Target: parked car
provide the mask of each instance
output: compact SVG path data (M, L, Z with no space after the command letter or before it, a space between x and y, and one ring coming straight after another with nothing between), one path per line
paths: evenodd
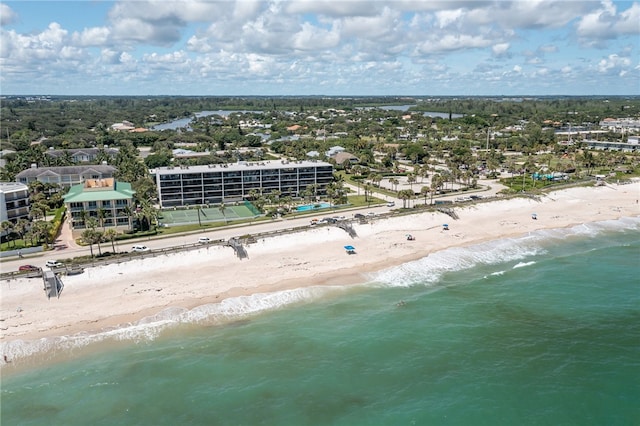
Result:
M356 213L354 216L355 219L364 219L365 217L364 215L360 213Z
M150 250L147 246L141 245L134 245L131 250L133 252L147 252Z
M395 202L391 201L387 203L387 207L393 207L395 206Z
M45 264L46 267L52 268L56 268L64 266L63 263L60 262L56 260L47 260Z
M33 265L21 265L18 270L22 272L28 272L37 271L41 268L39 268Z
M211 241L209 237L201 237L198 239L198 243L203 244L209 244Z

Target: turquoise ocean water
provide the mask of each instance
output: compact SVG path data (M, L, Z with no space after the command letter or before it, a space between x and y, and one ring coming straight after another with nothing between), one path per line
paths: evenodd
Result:
M112 331L98 338L74 337L4 348L15 355L47 349L28 358L33 366L3 372L1 396L1 423L9 425L510 425L639 425L640 417L640 219L634 218L533 233L524 237L447 250L376 274L368 284L346 288L321 288L242 298L189 311L171 310L127 330Z

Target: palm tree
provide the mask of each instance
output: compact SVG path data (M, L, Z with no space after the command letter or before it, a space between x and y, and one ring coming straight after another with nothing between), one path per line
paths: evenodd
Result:
M394 191L397 191L397 188L400 182L399 181L397 178L390 178L389 181L392 186L394 189Z
M371 187L369 183L365 183L363 186L364 191L365 201L370 202L369 196L371 193Z
M224 202L221 202L218 208L221 214L222 214L225 221L225 225L227 223L227 219L225 213L226 206L225 206Z
M375 185L379 187L380 183L381 182L383 178L381 174L374 174L372 178L372 182L373 181Z
M432 176L431 183L431 204L433 204L433 196L436 191L442 186L442 179L441 175L437 173Z
M407 176L407 180L410 185L411 190L412 188L412 184L416 182L416 178L415 174L412 173Z
M0 224L0 228L3 234L6 233L6 237L7 241L10 241L10 237L14 229L14 225L12 222L8 221L4 221ZM15 240L14 242L14 248L15 246Z
M147 199L141 203L141 207L140 214L143 220L146 224L146 230L150 230L153 222L157 223L157 220L155 220L156 210Z
M21 217L15 225L15 229L16 231L20 236L20 238L24 240L25 236L27 232L30 227L30 222L26 219Z
M49 240L50 232L53 225L49 222L43 221L39 221L33 223L34 230L33 228L34 235L38 241L43 241L47 245L49 244Z
M101 255L101 251L100 242L102 240L102 236L103 236L101 232L96 231L96 227L98 226L98 222L95 218L91 217L87 220L87 225L91 233L88 235L91 240L93 243L97 243L99 252L99 255Z
M94 231L90 229L87 229L82 232L81 237L84 242L90 245L90 255L93 259L94 256L92 247L94 242L94 237L95 231Z
M104 222L107 214L107 210L101 207L102 208L99 208L97 212L98 216L98 220L103 229L104 232L105 228Z
M128 219L128 224L129 230L132 230L133 228L133 223L132 219L134 215L134 213L130 205L126 205L122 210L127 217Z
M431 189L427 186L423 186L421 189L420 193L424 198L424 202L426 206L427 203L427 198L431 191Z
M113 253L116 253L114 242L117 237L118 233L115 229L109 229L104 232L104 236L107 240L111 242L112 246L112 249Z
M414 194L412 190L406 189L405 189L398 192L398 196L403 202L403 208L407 208L407 201L413 198Z

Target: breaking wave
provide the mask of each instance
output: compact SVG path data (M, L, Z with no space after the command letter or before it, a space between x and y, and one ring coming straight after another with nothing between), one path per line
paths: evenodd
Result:
M37 354L67 351L106 341L146 341L156 339L163 331L182 324L222 324L295 304L311 302L332 293L346 291L346 287L334 286L316 286L276 292L256 294L225 299L218 303L206 304L190 309L174 307L166 309L155 315L144 318L139 321L96 333L80 333L73 335L31 340L17 340L0 343L0 352L10 361L28 358ZM619 220L590 223L568 228L536 231L519 238L502 239L465 247L452 248L433 253L424 258L387 269L371 275L370 282L362 284L374 287L405 287L417 285L436 285L446 273L468 269L481 265L492 265L513 263L512 268L524 267L536 263L531 258L546 253L550 247L572 237L593 238L605 232L623 232L627 230L640 230L640 218L624 218ZM500 275L506 272L502 267L489 275ZM0 358L0 365L5 362Z

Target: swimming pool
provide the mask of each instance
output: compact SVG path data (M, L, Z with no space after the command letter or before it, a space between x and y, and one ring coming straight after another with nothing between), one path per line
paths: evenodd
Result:
M298 206L296 209L298 212L305 211L316 210L323 209L331 207L331 204L326 202L320 202L322 203L317 203Z

